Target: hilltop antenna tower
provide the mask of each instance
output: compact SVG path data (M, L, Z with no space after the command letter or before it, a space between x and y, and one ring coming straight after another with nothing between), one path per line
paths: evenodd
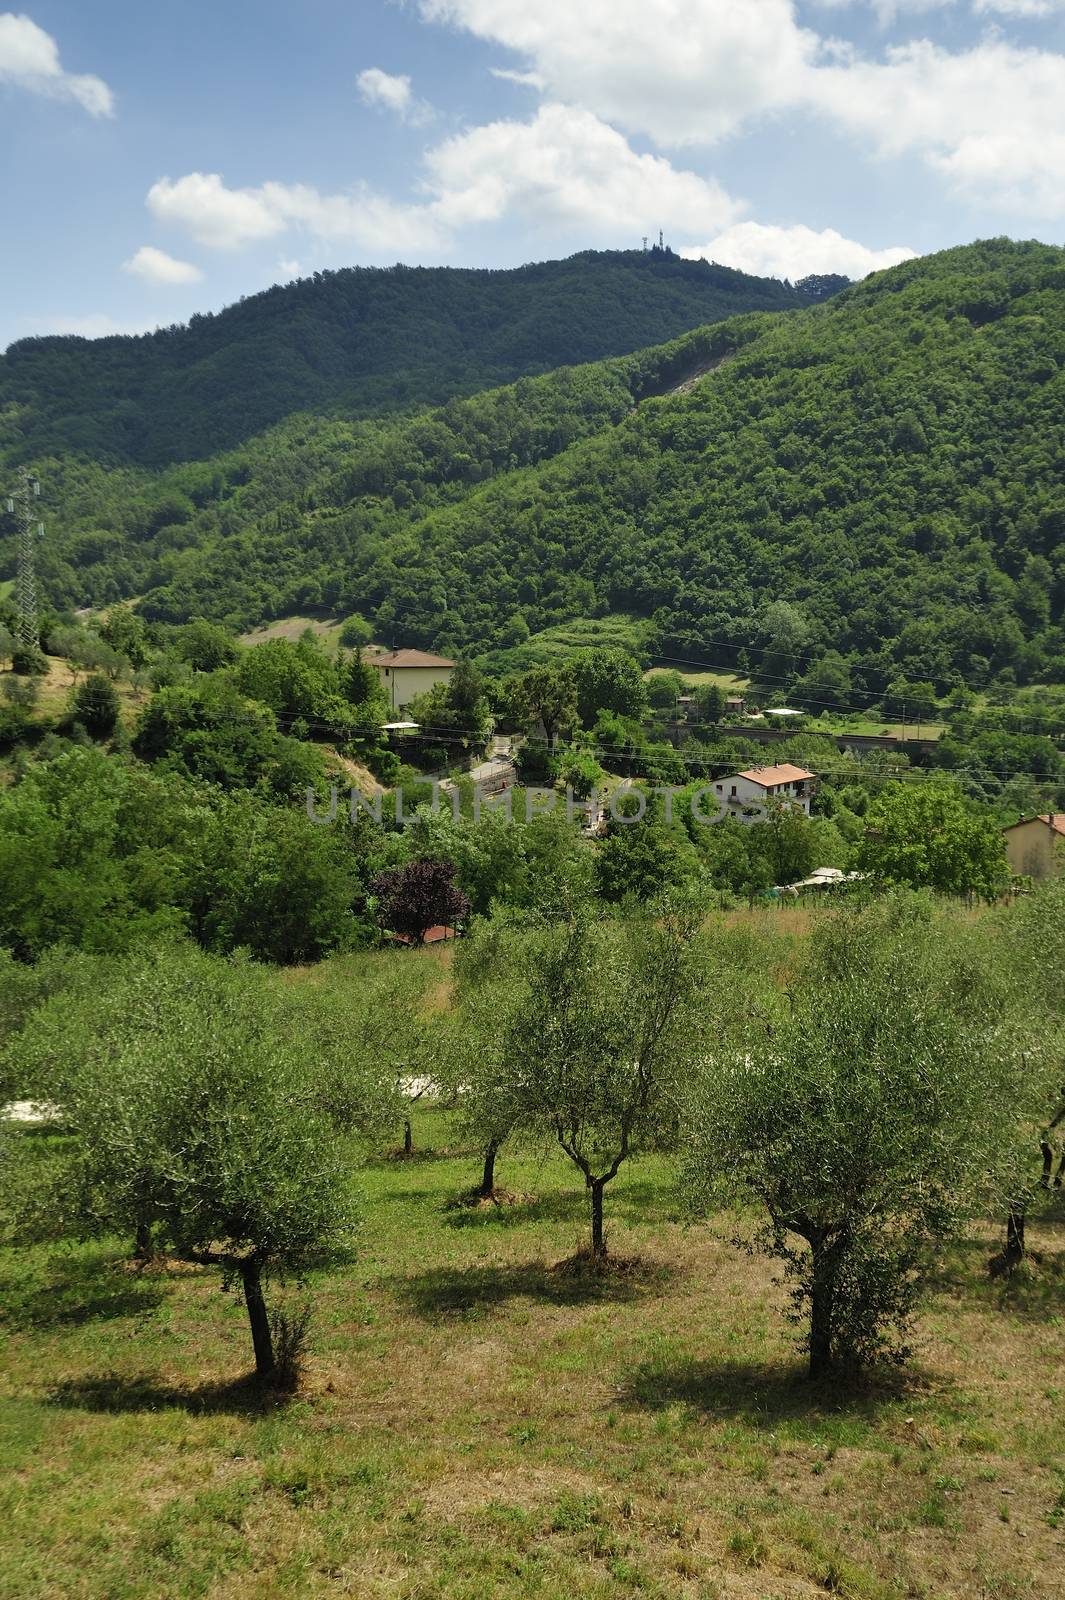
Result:
M37 652L40 646L35 563L35 541L43 536L45 526L36 517L34 502L40 497L41 489L39 480L24 467L20 471L19 486L14 496L7 500L7 511L16 516L18 525L18 542L16 592L17 621L16 630L19 646L24 650Z

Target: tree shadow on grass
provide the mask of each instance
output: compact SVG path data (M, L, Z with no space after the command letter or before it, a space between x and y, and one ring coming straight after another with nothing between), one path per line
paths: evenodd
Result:
M449 1317L475 1317L517 1298L528 1298L562 1307L594 1303L630 1303L661 1288L673 1273L660 1263L612 1258L603 1272L592 1271L579 1257L554 1264L538 1261L526 1263L434 1269L391 1280L393 1291L415 1314L430 1320Z
M575 1186L572 1190L539 1196L531 1195L514 1204L478 1207L461 1205L461 1196L453 1196L444 1202L444 1217L448 1226L454 1228L506 1228L546 1222L587 1222L589 1202L584 1189ZM677 1209L662 1205L662 1191L651 1184L635 1184L606 1194L606 1217L608 1230L612 1221L639 1224L672 1222L678 1220Z
M1056 1205L1052 1210L1031 1217L1028 1232L1028 1253L1020 1268L1008 1276L992 1270L992 1262L1001 1258L1003 1236L971 1236L953 1241L928 1278L931 1290L972 1298L1015 1317L1032 1322L1043 1322L1060 1317L1065 1309L1065 1219Z
M48 1394L46 1403L59 1408L116 1414L177 1409L194 1414L220 1414L261 1415L278 1411L298 1397L264 1384L252 1374L235 1380L195 1385L166 1384L149 1375L129 1375L103 1373L63 1381Z
M396 1147L384 1152L377 1152L367 1156L364 1163L366 1167L378 1170L394 1170L405 1165L416 1166L450 1161L454 1159L454 1152L446 1149L426 1148L416 1148L408 1152L401 1147Z
M165 1297L165 1284L158 1276L134 1275L113 1261L71 1258L62 1260L47 1281L27 1284L9 1280L0 1287L0 1325L16 1331L47 1330L105 1320L144 1315L157 1309Z
M544 1196L530 1195L508 1204L480 1206L463 1205L463 1195L454 1195L445 1200L443 1207L444 1220L449 1227L458 1229L507 1228L547 1222L575 1222L586 1218L588 1203L583 1193L575 1190L572 1195L561 1193Z
M926 1386L923 1375L911 1371L884 1371L860 1380L811 1382L799 1365L760 1365L734 1361L721 1362L688 1360L669 1367L649 1362L631 1371L621 1388L620 1401L634 1408L661 1410L680 1405L715 1420L740 1422L753 1429L773 1431L788 1423L816 1432L827 1422L845 1415L848 1420L873 1424L881 1411L921 1392Z

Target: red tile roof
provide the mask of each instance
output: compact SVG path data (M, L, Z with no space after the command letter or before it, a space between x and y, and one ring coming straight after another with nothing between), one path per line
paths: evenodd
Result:
M738 774L739 777L746 779L766 789L810 779L814 777L813 773L792 764L784 763L775 766L749 769Z
M367 657L368 662L376 667L414 668L420 667L452 668L456 665L454 661L414 649L402 649Z
M1057 814L1042 814L1020 820L1016 823L1008 826L1004 831L1010 831L1014 828L1027 825L1036 821L1046 824L1055 832L1065 836L1065 813Z

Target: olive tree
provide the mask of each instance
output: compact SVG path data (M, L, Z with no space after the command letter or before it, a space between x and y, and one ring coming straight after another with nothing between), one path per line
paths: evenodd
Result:
M282 990L269 973L246 962L227 962L175 946L128 962L102 994L68 996L31 1018L19 1041L23 1054L37 1053L37 1079L60 1104L76 1143L69 1188L82 1224L96 1230L127 1229L135 1235L139 1254L157 1244L180 1258L219 1268L224 1284L241 1283L258 1374L267 1378L276 1370L273 1334L263 1288L269 1276L299 1275L346 1244L353 1218L350 1158L337 1115L331 1114L314 1054L315 1038L290 1025Z
M1060 978L1065 957L1065 881L1052 879L1009 907L997 920L997 959L1013 974L1019 1026L1025 1038L1025 1092L1031 1115L1028 1139L1020 1157L1008 1200L1004 1248L991 1262L992 1271L1008 1276L1018 1269L1026 1259L1026 1224L1033 1201L1065 1181L1065 996Z
M667 1141L675 1116L675 1087L693 1053L698 1032L698 1000L703 972L696 909L659 907L656 915L632 915L624 921L599 916L583 906L568 920L531 934L518 954L523 981L515 988L506 1018L495 1095L496 1106L511 1103L515 1126L530 1134L550 1133L581 1174L589 1196L592 1265L605 1264L604 1193L627 1159Z
M740 1019L707 1059L693 1100L685 1176L693 1204L702 1211L720 1202L755 1203L765 1218L757 1242L783 1260L793 1286L793 1317L804 1323L811 1378L905 1353L898 1340L911 1319L931 1250L970 1216L993 1180L1001 1191L1016 1142L1023 1069L1018 1037L1010 1024L1010 990L981 944L981 935L914 896L840 914L815 933L813 954L786 1001L765 1016Z
M523 1109L507 1071L507 1019L514 1014L523 990L522 959L530 935L521 920L503 917L480 923L458 949L453 962L453 1005L438 1021L440 1044L439 1081L457 1107L463 1130L477 1143L482 1155L480 1181L473 1193L475 1198L488 1201L496 1197L496 1160L517 1129Z

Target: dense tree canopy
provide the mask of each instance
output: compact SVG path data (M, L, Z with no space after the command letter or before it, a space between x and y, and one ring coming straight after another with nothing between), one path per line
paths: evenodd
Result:
M0 356L0 407L20 407L20 431L37 451L64 450L120 461L165 462L211 455L298 411L328 411L341 406L363 414L431 404L562 365L624 353L745 310L787 308L819 298L818 293L660 251L588 253L504 272L440 268L357 268L321 273L243 300L216 315L197 315L187 324L140 336L26 338ZM179 523L192 507L178 490L166 521Z
M749 315L702 329L643 354L529 379L422 413L359 423L321 414L289 419L220 456L157 473L71 454L60 439L52 466L63 517L41 558L47 590L58 604L104 603L138 593L142 615L181 623L198 613L242 624L317 607L366 616L380 637L457 652L512 648L537 631L575 618L624 613L645 619L664 654L736 665L743 650L766 690L799 681L808 706L893 695L892 706L912 720L961 681L980 688L1009 671L1017 682L1065 677L1061 364L1065 349L1065 268L1059 249L995 240L907 263L804 311Z

